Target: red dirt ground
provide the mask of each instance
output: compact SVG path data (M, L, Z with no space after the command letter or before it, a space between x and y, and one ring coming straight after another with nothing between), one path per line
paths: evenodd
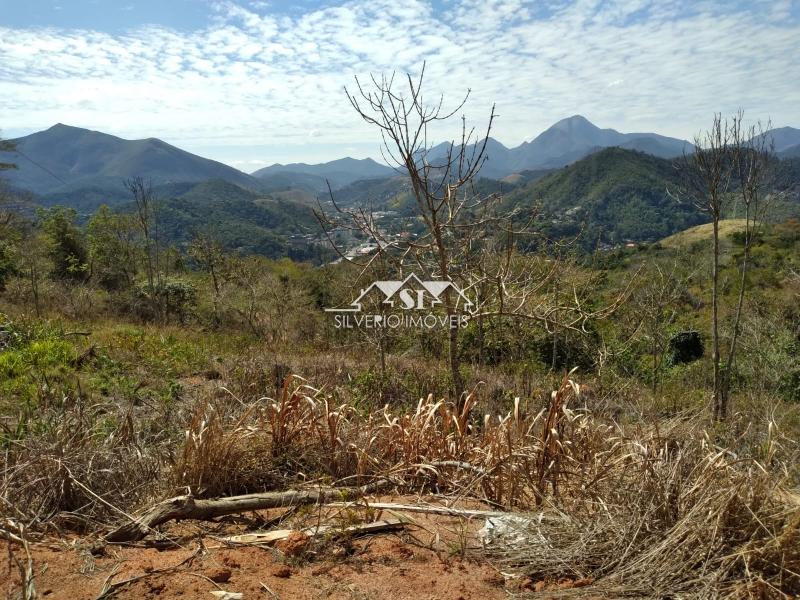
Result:
M392 598L403 599L480 599L505 598L504 578L491 567L438 555L434 552L405 544L395 536L383 535L353 542L353 555L300 563L281 559L274 551L253 547L210 549L208 553L175 571L163 574L155 573L119 590L114 597L134 599L214 599L210 592L219 589L242 593L244 598L318 599L323 598L352 599ZM116 569L115 582L179 563L191 555L191 550L164 550L119 547L107 550L107 557L96 557L76 549L54 550L33 546L35 586L40 597L55 600L92 600L98 597L107 578ZM19 592L20 577L17 567L6 558L0 567L0 581L6 581L4 592L10 597ZM273 595L261 586L262 582L272 591ZM217 586L208 579L217 580Z
M301 510L279 528L301 528L324 522L345 527L357 522L402 515L414 522L407 530L348 540L332 539L308 543L304 535L294 535L274 548L226 545L218 538L255 528L252 519L233 518L216 524L189 522L168 525L164 531L181 545L167 550L140 546L102 545L88 538L30 543L37 598L49 600L94 600L101 596L105 587L134 577L138 579L115 589L106 598L131 599L213 599L212 591L240 592L243 599L288 600L344 599L351 600L392 599L491 600L526 594L546 599L546 591L591 585L589 580L549 582L506 576L488 563L470 560L462 553L464 546L479 547L474 533L483 525L483 519L464 520L456 518L415 513L362 513L360 509ZM6 598L21 598L21 576L12 556L24 562L25 556L21 546L0 541L0 589ZM259 511L258 517L271 520L282 511ZM389 501L408 503L408 498L385 498Z
M54 540L30 545L33 562L35 588L39 597L49 600L95 600L109 581L115 583L134 577L145 576L117 590L111 597L123 599L213 599L212 590L243 593L243 599L316 599L327 598L361 600L392 598L460 600L507 598L509 590L520 584L520 579L506 579L495 567L463 558L461 551L466 542L475 546L474 532L483 525L482 519L469 522L449 517L408 514L416 525L398 533L384 533L342 542L334 540L304 546L302 536L272 548L247 546L227 547L217 537L246 531L241 524L229 522L216 524L183 523L170 525L166 530L173 539L179 539L181 547L164 550L154 548L95 544L95 556L90 539ZM0 588L7 598L20 597L20 571L10 555L24 561L23 548L0 541ZM311 510L299 514L281 528L310 526L321 517L318 511ZM325 514L325 521L349 525L353 519L360 520L352 510ZM154 571L178 565L196 553L196 558L162 574ZM261 511L258 516L267 520L278 515L276 511Z

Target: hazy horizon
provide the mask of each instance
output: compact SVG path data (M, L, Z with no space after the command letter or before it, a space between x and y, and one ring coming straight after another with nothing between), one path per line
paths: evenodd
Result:
M340 159L350 158L363 159L369 158L380 164L387 164L382 155L379 147L374 144L368 144L373 148L377 148L375 153L362 156L356 156L343 154L333 156L329 158L317 161L303 159L303 146L298 146L298 152L301 157L296 160L279 160L274 162L261 164L243 172L251 173L265 167L281 164L304 163L311 164L315 164L333 161ZM57 125L62 125L95 131L100 133L112 135L132 141L138 139L156 138L203 157L213 159L238 169L241 168L234 164L225 162L211 156L204 155L190 150L176 143L155 134L145 136L141 138L125 138L116 134L106 131L101 131L87 127L70 123L57 122L47 128L29 132L20 136L6 136L4 132L0 131L3 138L13 139L40 132L45 131ZM515 145L508 144L498 138L492 133L491 137L508 148L513 148ZM584 115L579 115L602 129L616 129L601 126L595 123L589 118ZM436 140L432 145L451 140ZM558 120L565 120L578 115L571 115ZM527 141L534 138L541 133L541 131L530 137ZM334 152L339 146L333 145ZM623 133L635 133L633 132L620 132ZM388 165L394 168L396 165ZM658 134L659 132L648 132Z
M470 87L473 93L465 111L468 121L483 129L493 102L499 115L492 136L510 148L531 139L559 120L580 113L597 126L625 132L652 132L687 140L709 124L713 112L733 113L741 107L749 119L772 119L773 126L800 126L800 72L796 59L796 41L800 36L800 10L795 2L661 3L644 0L555 2L453 0L431 1L308 1L292 4L252 1L179 0L168 5L154 0L132 0L100 11L100 0L31 0L6 7L0 17L0 126L3 137L20 137L61 122L131 139L156 137L188 151L249 171L278 162L323 162L347 156L380 160L378 132L359 120L341 90L357 76L393 71L416 73L426 60L430 95L443 90L452 104ZM446 140L453 132L441 130L432 139Z

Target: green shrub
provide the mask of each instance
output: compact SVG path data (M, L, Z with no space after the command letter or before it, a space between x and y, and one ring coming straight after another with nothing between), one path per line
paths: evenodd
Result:
M67 342L55 340L43 340L33 342L26 347L20 349L7 351L0 354L0 378L9 379L19 377L30 371L44 372L50 369L62 366L68 366L75 358L75 352L73 346Z
M177 318L180 323L185 323L193 312L197 304L197 288L190 282L177 279L168 279L155 285L152 291L148 283L137 283L129 293L120 295L116 300L116 308L120 312L132 315L144 321L150 322Z

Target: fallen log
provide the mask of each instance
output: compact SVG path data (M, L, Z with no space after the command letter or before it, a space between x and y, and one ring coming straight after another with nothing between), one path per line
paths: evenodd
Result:
M322 504L333 501L347 501L373 492L387 485L388 481L382 481L377 483L359 487L337 488L322 488L315 490L291 490L280 492L270 492L251 494L214 499L197 499L190 495L179 496L158 503L133 520L122 525L105 536L105 542L120 543L138 541L146 537L155 527L169 521L182 519L205 520L236 513L258 510L313 504Z

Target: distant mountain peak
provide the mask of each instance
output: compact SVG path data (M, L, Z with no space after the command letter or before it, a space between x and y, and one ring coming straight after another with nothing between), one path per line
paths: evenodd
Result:
M769 131L775 132L788 133L800 133L800 129L789 126L785 126L781 127L773 128L773 129Z
M59 122L47 129L38 133L49 133L86 132L90 131L87 129L69 125Z
M98 131L58 123L47 129L15 140L18 148L29 160L20 161L19 168L5 177L16 187L39 194L48 194L67 189L94 188L116 191L123 189L122 180L134 176L141 176L152 179L155 184L174 182L196 182L214 178L223 178L242 186L256 188L260 185L258 181L232 167L191 154L156 138L145 140L128 140Z
M577 130L585 129L598 130L601 128L598 127L588 119L582 115L576 114L558 121L548 129L557 129Z
M766 136L768 144L774 146L775 153L780 153L800 144L800 129L786 126L771 129L763 133Z
M564 118L556 122L554 126L564 123L573 123L573 124L577 123L588 124L593 125L589 119L584 116L579 114L576 114L569 117Z

